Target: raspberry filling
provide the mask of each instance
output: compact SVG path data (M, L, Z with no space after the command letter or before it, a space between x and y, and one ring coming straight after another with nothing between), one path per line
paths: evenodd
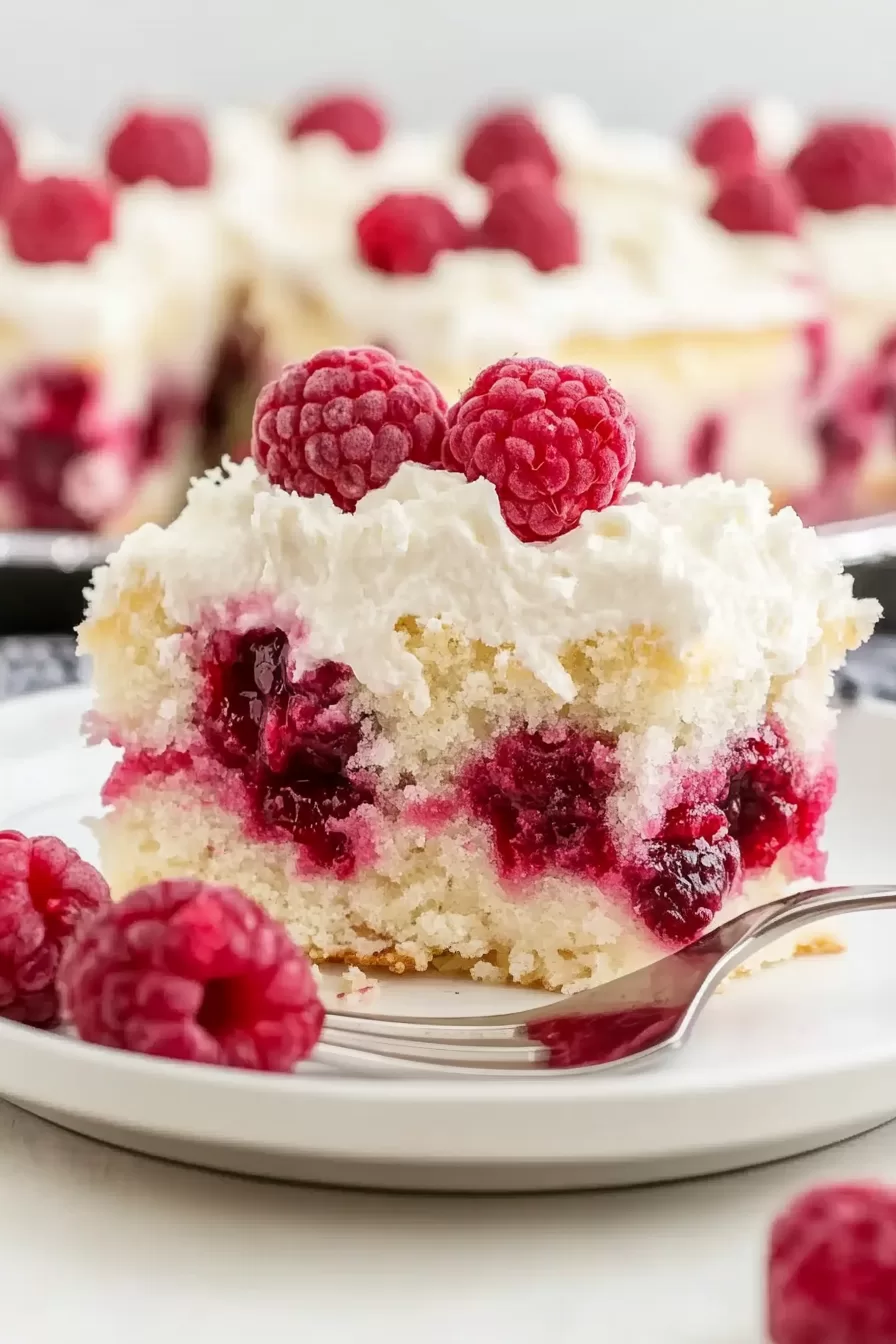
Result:
M768 722L755 734L736 743L712 769L677 780L673 805L649 838L620 836L612 801L620 779L614 743L567 725L505 733L462 768L456 792L443 799L445 815L431 819L436 830L463 811L483 825L491 841L494 865L505 883L524 900L524 885L552 873L599 885L621 902L660 944L676 947L690 943L708 926L743 877L769 869L783 852L792 877L824 875L817 839L834 791L834 772L828 766L812 773L776 723ZM221 795L223 806L243 812L250 838L293 840L306 870L350 879L372 854L369 808L383 809L383 797L373 775L357 766L358 750L374 729L373 717L354 712L350 699L352 670L329 660L298 673L286 633L261 626L241 634L218 630L205 643L200 661L204 687L196 719L207 751L127 755L103 801L111 801L150 774L178 774L191 770Z
M641 923L663 943L680 946L696 938L710 922L743 873L766 870L786 848L799 875L821 876L817 839L833 793L833 771L825 770L811 780L778 727L767 723L759 733L736 745L730 754L721 792L714 802L704 802L710 776L695 776L690 791L695 801L683 800L668 812L658 833L631 856L621 855L610 829L608 804L615 785L616 769L611 747L594 736L571 729L512 732L499 740L489 754L477 758L464 772L460 792L469 811L489 828L497 870L509 883L518 884L553 871L594 882L609 877L612 889L620 888Z
M92 530L126 505L141 467L167 458L175 448L185 425L196 414L193 405L176 389L158 388L143 419L104 420L101 409L101 385L95 375L77 368L63 365L33 369L13 379L0 390L0 490L9 490L17 523L27 528L73 531Z
M289 668L290 650L286 635L279 630L255 629L241 635L218 631L211 639L203 661L205 692L201 730L210 750L221 763L239 769L248 789L256 827L290 835L312 867L345 878L353 875L360 857L358 828L349 823L356 810L375 801L375 791L369 778L350 764L360 745L365 722L352 715L346 698L352 673L347 666L328 660L295 677Z

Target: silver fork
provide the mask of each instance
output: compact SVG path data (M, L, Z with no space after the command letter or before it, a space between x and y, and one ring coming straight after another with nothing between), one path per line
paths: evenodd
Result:
M328 1011L315 1058L323 1063L381 1073L403 1071L444 1075L511 1076L554 1070L569 1073L606 1073L658 1064L686 1042L698 1016L721 981L748 958L772 942L824 917L896 907L896 886L841 886L808 890L750 910L709 931L692 944L645 967L608 983L535 1008L514 1013L474 1017L389 1017L349 1011Z

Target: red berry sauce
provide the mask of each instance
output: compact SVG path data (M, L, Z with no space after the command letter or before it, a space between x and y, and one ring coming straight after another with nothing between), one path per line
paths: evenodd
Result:
M687 782L686 795L667 814L658 832L631 855L621 854L609 822L608 805L617 778L612 748L596 737L571 728L510 732L466 768L460 788L465 807L488 828L499 874L514 887L550 872L569 874L619 893L643 925L664 945L681 946L697 937L715 916L742 876L768 869L786 848L794 876L821 877L824 863L816 842L833 794L834 773L827 769L812 777L790 749L780 728L769 723L756 735L734 746L725 771L712 770Z
M295 679L289 670L290 645L283 631L259 628L240 635L218 631L209 642L203 660L205 692L200 725L205 742L216 760L240 771L247 786L254 825L265 832L291 836L311 868L343 878L351 876L364 856L365 826L358 826L354 813L375 802L375 790L370 777L350 765L363 737L364 723L351 715L346 697L351 677L350 668L332 661L322 662Z
M499 738L492 753L472 761L464 775L461 788L471 813L490 828L500 874L511 882L537 877L551 870L565 872L596 882L616 866L617 858L607 824L607 802L614 786L615 770L611 749L590 735L570 729L529 731L521 730Z

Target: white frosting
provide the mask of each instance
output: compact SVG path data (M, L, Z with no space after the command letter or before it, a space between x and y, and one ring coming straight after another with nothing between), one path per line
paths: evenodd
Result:
M112 615L123 591L159 579L165 611L173 622L195 626L218 604L268 595L286 627L301 622L303 657L344 661L373 693L402 692L418 714L430 703L423 668L394 629L401 616L443 623L493 647L511 646L519 660L558 697L569 701L576 691L558 656L568 642L640 626L662 631L671 653L709 666L723 701L707 707L722 733L761 719L773 678L797 673L830 622L854 621L862 634L870 632L877 605L853 600L850 581L825 554L821 541L788 508L773 516L766 488L755 482L739 486L708 476L679 487L632 488L621 505L584 516L579 528L549 544L523 544L507 530L492 484L405 464L387 486L364 497L353 516L342 512L325 496L304 499L270 485L250 461L211 473L194 484L182 516L166 530L147 525L127 538L108 566L96 572L90 618Z
M355 223L362 212L389 191L435 192L448 202L460 217L471 222L480 219L485 209L485 192L457 169L457 144L451 137L422 133L394 133L376 152L353 154L337 136L324 132L306 135L290 143L272 120L258 114L231 115L226 130L219 128L219 136L228 147L225 158L231 169L224 174L224 207L228 220L239 236L260 256L298 276L355 250Z
M201 392L216 356L222 334L233 307L239 267L213 194L206 189L178 189L151 179L120 192L116 220L116 242L126 253L134 255L150 274L159 300L154 317L152 342L160 368Z
M355 254L354 239L345 239L339 256L335 246L324 262L305 266L293 255L290 275L336 324L346 343L383 340L428 369L477 366L512 352L557 353L567 341L597 336L626 337L665 331L765 330L799 324L819 315L819 297L799 279L803 253L788 240L775 240L771 246L736 238L679 204L656 200L634 215L623 202L606 202L603 211L583 215L583 262L578 266L541 274L518 252L476 250L441 254L427 276L388 276L365 266ZM278 272L260 292L262 305L275 313L285 298Z
M790 103L777 97L764 97L753 102L747 111L758 144L760 159L763 163L782 165L790 159L804 139L808 129L808 123L802 114Z
M648 132L611 129L600 126L587 103L572 97L556 96L544 100L535 109L536 119L544 130L559 159L564 179L605 192L624 192L649 191L688 201L702 201L708 192L705 175L676 140Z
M115 410L125 413L141 408L150 387L152 368L151 334L158 303L152 276L136 257L112 242L98 246L85 263L28 264L17 259L4 245L0 250L0 374L14 373L39 361L67 361L99 367L104 377L106 399Z
M805 235L815 269L824 285L835 298L892 306L896 296L896 208L870 206L836 213L807 212Z
M818 299L798 278L805 267L803 251L791 240L776 240L772 248L729 234L701 215L707 179L675 142L643 133L608 132L599 126L583 103L555 98L536 110L559 154L564 170L561 186L582 231L583 263L565 272L539 273L519 254L476 250L442 255L428 276L387 276L363 266L357 255L355 223L364 208L390 189L435 191L470 222L483 216L486 194L458 172L459 148L455 138L435 135L392 135L376 154L353 155L331 134L312 135L272 149L272 123L258 122L251 134L265 144L266 190L232 200L232 212L261 262L260 310L267 319L292 298L282 285L286 279L332 318L346 341L384 339L413 359L435 367L484 362L513 350L550 351L581 336L632 336L659 331L753 330L800 323L818 314ZM281 154L279 173L271 164Z

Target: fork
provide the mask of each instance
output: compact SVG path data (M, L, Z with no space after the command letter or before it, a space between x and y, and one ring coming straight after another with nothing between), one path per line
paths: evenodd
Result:
M328 1011L315 1059L338 1067L375 1072L504 1077L552 1070L575 1074L607 1073L659 1064L685 1044L701 1012L722 980L763 947L824 917L896 907L896 885L821 887L782 898L741 914L712 929L685 948L605 984L532 1009L506 1014L471 1017L429 1017L379 1016L362 1012Z

